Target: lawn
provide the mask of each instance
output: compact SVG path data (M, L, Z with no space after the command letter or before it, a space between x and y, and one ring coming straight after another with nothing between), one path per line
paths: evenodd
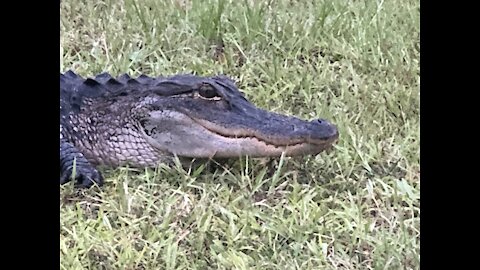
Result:
M116 75L126 73L133 75L146 74L152 76L194 72L200 75L225 74L231 76L251 102L262 108L307 119L326 118L338 125L340 138L333 151L315 156L269 159L234 158L225 164L210 163L198 167L164 166L142 170L129 168L101 168L106 180L105 187L79 191L70 183L60 188L60 269L419 269L420 254L419 73L419 1L317 1L297 0L258 1L210 0L203 1L175 0L74 1L62 0L60 7L60 71L73 70L86 77L106 71Z

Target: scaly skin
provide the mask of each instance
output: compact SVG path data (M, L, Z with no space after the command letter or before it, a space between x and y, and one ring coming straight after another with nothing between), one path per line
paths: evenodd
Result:
M147 167L153 167L162 162L170 162L174 154L183 159L204 158L232 158L241 156L262 157L278 157L284 152L287 156L317 154L330 147L338 138L337 128L326 120L320 119L308 121L259 109L249 102L230 79L224 76L205 77L186 75L152 78L143 75L134 79L125 74L115 79L105 72L93 78L85 79L70 71L60 75L60 147L61 183L67 183L71 178L74 158L77 172L73 177L77 182L77 186L88 187L95 183L102 185L103 179L100 173L96 170L95 165Z

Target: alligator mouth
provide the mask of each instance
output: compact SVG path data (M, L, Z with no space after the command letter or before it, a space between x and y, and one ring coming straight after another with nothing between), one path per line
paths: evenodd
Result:
M288 156L302 155L307 154L317 154L329 148L338 140L339 136L338 131L333 135L323 139L309 137L293 138L279 138L264 136L261 135L257 132L249 130L232 128L228 129L214 123L200 119L190 118L196 123L212 134L223 137L223 141L231 141L230 145L236 143L240 143L244 144L244 150L248 155L253 157L258 156L279 156L283 153ZM232 153L228 151L217 151L214 157L229 157Z
M204 119L195 118L180 112L171 110L151 111L149 120L143 124L144 135L149 143L160 151L171 153L180 157L193 158L225 158L245 156L256 157L277 157L282 155L291 156L310 154L315 155L330 147L338 138L338 134L334 128L329 136L324 138L314 137L319 134L308 132L299 133L291 136L287 135L281 136L268 136L260 131L236 127L228 128ZM304 123L308 125L309 121Z
M318 139L310 137L290 138L283 138L263 136L261 133L249 130L238 128L240 129L228 129L221 126L205 120L191 118L199 125L211 132L227 138L238 139L255 139L266 144L266 145L278 147L283 147L308 144L319 145L332 144L337 141L339 136L338 132L331 136L327 137L323 139Z
M317 154L331 147L337 139L335 138L326 140L322 143L311 143L307 142L281 145L279 144L273 144L256 137L231 137L215 133L216 134L223 137L225 141L231 141L233 143L244 143L249 145L251 147L245 147L242 151L237 154L238 156L247 155L253 157L273 157L280 156L283 152L287 156L294 156L308 154ZM214 157L230 157L234 155L231 150L223 151L224 150L215 152Z

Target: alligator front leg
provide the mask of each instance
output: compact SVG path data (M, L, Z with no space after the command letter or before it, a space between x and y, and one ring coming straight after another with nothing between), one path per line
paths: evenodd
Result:
M103 185L103 177L90 163L81 152L78 151L75 146L65 140L61 140L60 145L60 184L64 184L74 179L76 180L75 186L85 188L91 187L95 183L100 186ZM71 175L73 174L74 163L75 165L75 175Z

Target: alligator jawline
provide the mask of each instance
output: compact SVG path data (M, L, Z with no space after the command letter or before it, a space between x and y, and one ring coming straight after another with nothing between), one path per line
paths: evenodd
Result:
M296 140L298 141L285 144L281 143L277 143L263 139L254 135L235 135L227 134L218 130L225 128L220 127L215 124L201 120L190 117L193 121L204 128L208 131L225 138L234 139L254 139L265 144L267 146L272 146L276 148L296 147L298 146L307 145L318 146L322 146L334 139L334 138L320 142L310 142L306 140L304 141Z

